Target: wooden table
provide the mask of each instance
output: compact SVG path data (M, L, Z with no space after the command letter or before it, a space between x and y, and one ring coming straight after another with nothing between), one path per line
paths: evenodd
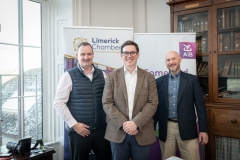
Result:
M57 153L56 152L53 148L47 148L46 146L46 151L41 153L37 152L38 153L32 152L36 150L35 148L35 150L31 150L31 153L26 155L19 155L18 153L14 153L13 156L14 157L10 160L27 160L25 159L32 160L52 160L53 158L53 153ZM8 148L7 150L6 146L1 146L0 148L0 152L5 153L9 152L8 151ZM40 150L38 149L37 149L38 151Z

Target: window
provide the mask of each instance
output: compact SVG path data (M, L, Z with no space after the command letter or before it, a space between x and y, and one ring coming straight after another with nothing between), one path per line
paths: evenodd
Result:
M34 139L38 139L42 138L42 76L41 31L41 4L33 1L25 0L0 0L0 117L2 122L0 124L0 145L4 145L10 141L15 141L26 136L30 136Z

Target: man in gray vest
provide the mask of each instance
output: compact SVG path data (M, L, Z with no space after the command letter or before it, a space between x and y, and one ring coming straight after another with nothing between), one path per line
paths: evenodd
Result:
M103 110L102 101L102 95L104 87L105 81L103 72L99 69L95 67L92 63L94 55L92 47L88 42L82 42L78 47L78 52L76 55L79 64L75 67L66 71L62 76L60 80L58 85L54 102L54 106L56 110L59 115L65 122L66 129L67 129L70 146L71 154L73 160L88 160L90 150L92 149L96 156L97 160L111 160L111 152L110 143L104 137L106 128L105 113Z

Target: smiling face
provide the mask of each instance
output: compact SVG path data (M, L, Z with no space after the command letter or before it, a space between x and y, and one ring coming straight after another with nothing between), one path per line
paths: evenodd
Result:
M180 70L180 64L182 61L182 59L177 52L173 51L169 51L171 52L167 53L166 58L166 65L172 75L173 75L177 74Z
M135 68L137 64L137 60L139 57L139 53L135 54L134 56L130 54L126 55L122 53L121 56L122 59L125 67L126 67L126 69L130 70L135 69ZM133 45L127 45L123 47L122 52L137 52L137 50L135 46Z
M94 56L94 54L92 50L91 46L88 45L84 46L83 45L79 47L78 52L76 55L76 56L81 67L87 70L91 69L92 67L92 63Z

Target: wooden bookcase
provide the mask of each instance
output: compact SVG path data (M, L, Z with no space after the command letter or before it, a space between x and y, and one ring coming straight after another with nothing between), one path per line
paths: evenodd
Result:
M215 160L217 156L215 137L224 137L240 139L240 60L240 0L170 0L166 3L170 6L171 32L196 32L196 52L197 74L201 85L204 98L206 102L207 110L209 121L209 144L205 146L205 159ZM233 157L230 159L235 159L239 158L237 154L237 157Z

